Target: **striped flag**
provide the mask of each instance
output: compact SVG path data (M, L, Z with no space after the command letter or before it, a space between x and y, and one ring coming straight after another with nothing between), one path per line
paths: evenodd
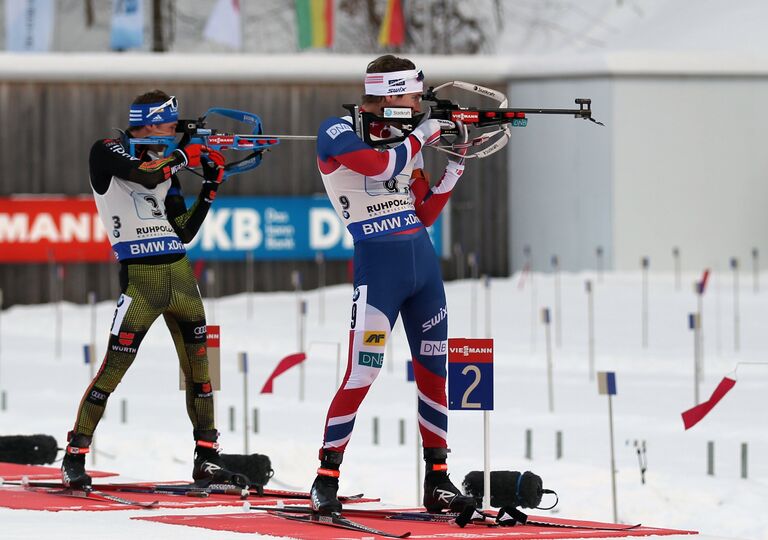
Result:
M405 40L405 22L402 3L402 0L387 0L387 4L385 16L380 31L378 40L380 45L384 47L394 47L402 45Z
M316 48L330 48L333 44L334 22L334 11L333 0L296 0L296 7L299 49Z
M203 34L206 39L210 41L228 46L238 51L242 49L241 13L239 0L218 0L212 11L206 23Z

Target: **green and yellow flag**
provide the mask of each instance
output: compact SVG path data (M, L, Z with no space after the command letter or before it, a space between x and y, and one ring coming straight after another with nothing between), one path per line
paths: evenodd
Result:
M333 0L296 0L296 6L299 49L316 48L330 48L333 43Z

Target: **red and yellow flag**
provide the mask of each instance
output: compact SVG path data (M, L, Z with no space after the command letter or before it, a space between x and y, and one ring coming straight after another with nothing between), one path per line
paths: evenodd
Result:
M333 0L296 0L296 7L299 49L314 48L330 48L333 43L333 34L334 30L333 19Z
M402 0L387 0L387 6L384 19L381 27L378 40L380 45L384 47L391 46L399 46L403 44L405 40L405 22L403 10Z

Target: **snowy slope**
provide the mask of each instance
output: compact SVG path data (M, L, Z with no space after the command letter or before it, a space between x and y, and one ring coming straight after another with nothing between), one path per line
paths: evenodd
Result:
M682 290L676 291L672 275L651 276L649 348L641 348L641 279L639 274L608 274L595 284L597 369L617 371L618 394L613 401L616 451L618 513L620 522L699 530L704 537L768 540L764 503L768 498L768 411L765 394L768 364L739 365L736 386L706 419L685 433L679 413L693 405L692 336L687 327L687 314L696 308L690 285L697 276L684 275ZM544 332L538 320L532 330L533 307L552 306L554 277L536 274L532 295L530 279L498 279L491 282L490 324L496 345L495 377L496 409L492 415L492 469L532 470L561 495L555 516L612 521L609 463L607 402L588 375L584 281L595 275L562 275L562 348L554 347L554 413L548 413ZM307 327L308 352L306 401L298 401L298 372L289 372L275 382L275 395L258 395L262 383L280 358L297 350L297 296L291 292L253 295L254 317L248 321L245 295L206 302L211 321L222 325L223 392L218 393L218 418L225 452L242 453L242 376L237 369L237 352L250 354L249 407L259 408L259 434L250 436L250 450L270 455L280 483L307 489L313 477L326 409L336 385L336 343L345 351L350 291L348 285L303 293L309 304ZM17 306L0 314L0 388L8 394L8 410L0 412L0 434L51 433L62 443L90 374L82 359L82 345L90 340L91 312L87 306L63 305L63 354L55 359L55 306ZM171 341L161 321L151 329L133 366L112 399L96 437L96 468L121 472L126 479L185 479L190 475L193 445ZM392 340L393 352L360 412L343 467L342 490L378 496L388 503L413 505L416 501L415 388L405 381L406 344L399 322ZM741 352L733 349L733 316L730 275L715 275L705 298L705 378L700 390L704 399L739 362L765 362L768 335L760 330L768 312L768 290L755 293L744 279L741 292ZM0 520L11 538L79 538L85 534L110 538L243 538L239 535L131 521L141 511L40 513L0 509ZM447 283L451 336L485 335L486 295L481 283L468 281ZM452 411L450 419L451 469L455 481L482 465L482 414ZM105 346L113 302L98 304L96 328L99 357ZM647 484L641 484L634 441L647 442ZM749 480L739 478L740 443L749 444ZM706 444L716 441L715 476L706 476ZM533 429L533 460L524 459L525 429ZM555 431L563 431L564 458L555 460ZM380 417L381 445L372 445L372 417ZM228 407L237 407L236 432L228 431ZM406 421L406 445L398 445L398 420ZM120 400L127 400L128 424L120 423ZM320 324L320 302L325 306L324 322Z

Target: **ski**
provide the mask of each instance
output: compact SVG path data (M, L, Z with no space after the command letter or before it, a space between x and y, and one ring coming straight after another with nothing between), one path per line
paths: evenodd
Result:
M38 488L31 486L26 489L47 494L61 496L79 498L105 502L112 502L129 506L134 506L142 508L155 508L159 506L159 501L137 501L125 498L93 489L78 489L68 488L60 489Z
M594 526L590 525L555 523L528 519L524 525L530 525L542 527L564 528L571 529L593 530L600 531L627 531L639 528L643 525L639 523L634 525L610 527Z
M455 524L462 528L468 524L495 527L499 525L494 521L488 521L493 518L473 508L469 508L463 513L431 513L420 511L407 511L397 510L346 508L341 511L342 516L366 517L393 520L415 521L449 523ZM278 510L285 513L298 514L313 514L312 508L300 506L288 506L280 508L265 506L251 506L250 510L274 511Z
M291 513L273 510L268 510L268 514L290 520L327 526L356 531L391 538L405 538L409 537L411 533L396 534L370 527L351 520L338 513L332 513L329 515L310 513Z

